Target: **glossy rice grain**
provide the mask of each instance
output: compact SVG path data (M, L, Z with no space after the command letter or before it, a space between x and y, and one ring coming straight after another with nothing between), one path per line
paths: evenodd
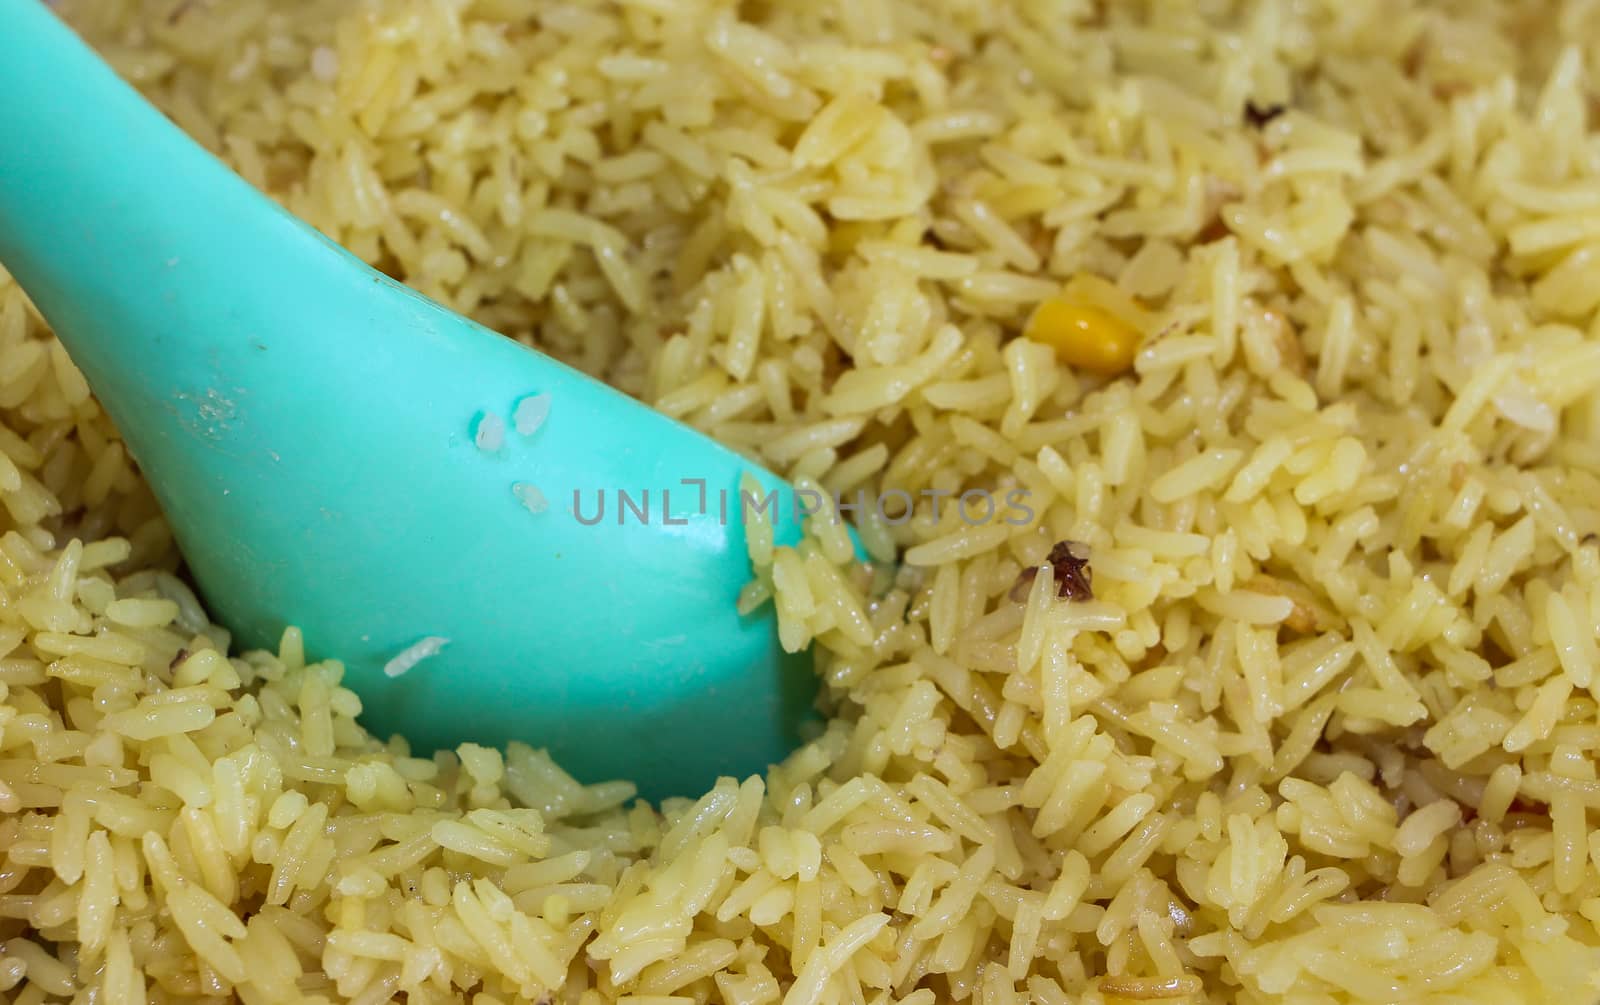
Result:
M831 719L825 733L763 777L724 780L697 799L643 807L626 782L581 786L531 745L420 757L364 731L337 662L308 665L297 631L274 653L234 653L185 585L158 509L81 377L8 280L0 287L0 988L16 1002L707 1003L1492 1005L1595 1001L1600 919L1600 666L1600 163L1594 127L1600 10L1588 2L1005 3L1001 1L438 0L62 0L61 9L121 71L245 176L369 262L483 323L556 354L820 492L903 500L854 514L871 570L826 522L792 548L753 528L754 580L741 605L774 604L786 645L813 645ZM1030 316L1055 301L1090 306L1116 354L1078 356L1025 336ZM966 522L951 500L973 489L1027 500L1029 520ZM1091 589L1064 596L1052 556L1063 541ZM522 411L499 434L533 432Z

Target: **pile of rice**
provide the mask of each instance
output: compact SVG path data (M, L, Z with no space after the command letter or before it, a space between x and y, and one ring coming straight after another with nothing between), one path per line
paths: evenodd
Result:
M764 777L725 780L700 799L642 806L625 782L583 787L531 746L417 757L367 734L336 662L308 665L293 630L276 653L235 654L178 577L171 539L126 452L72 364L8 279L0 287L0 985L10 1001L475 1002L812 1003L1588 1003L1600 996L1600 654L1600 132L1600 3L1335 0L1094 3L1088 0L63 0L62 10L126 76L243 174L352 250L434 298L575 363L798 479L838 493L1025 488L1039 517L1026 527L943 516L861 526L877 556L905 561L892 582L869 582L825 525L797 549L752 548L789 642L813 641L832 719L825 734ZM1132 371L1109 381L1065 366L1020 333L1035 306L1081 275L1111 281L1149 320ZM1091 555L1094 599L1058 600L1045 573L1017 600L1012 586L1063 539Z

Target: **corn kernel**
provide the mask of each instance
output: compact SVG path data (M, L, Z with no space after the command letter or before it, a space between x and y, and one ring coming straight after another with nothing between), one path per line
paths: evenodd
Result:
M1059 359L1071 366L1107 376L1116 376L1130 370L1141 339L1139 331L1121 319L1098 307L1059 298L1052 298L1039 304L1028 322L1024 332L1025 337L1052 347Z

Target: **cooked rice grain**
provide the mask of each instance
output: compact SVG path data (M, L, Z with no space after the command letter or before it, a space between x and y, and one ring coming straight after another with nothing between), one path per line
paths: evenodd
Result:
M1600 348L1600 186L1591 125L1600 50L1566 43L1600 34L1594 3L1079 5L562 0L175 3L170 0L62 0L68 18L177 121L300 216L418 290L638 395L821 494L864 495L859 537L882 568L860 568L841 529L822 518L792 547L752 519L746 609L774 603L786 646L814 645L832 719L824 734L765 775L648 808L625 782L580 785L540 750L474 746L423 759L365 732L338 663L307 664L298 631L274 653L233 654L188 587L155 502L78 372L8 279L0 279L0 987L14 1001L736 1003L1466 1003L1590 1001L1600 992L1600 728ZM1061 365L1050 346L1019 337L1038 303L1055 297L1095 309L1141 337L1130 375L1113 381ZM1094 599L1064 601L1048 568L1015 597L1017 578L1068 539L1091 555ZM484 450L538 432L549 402L537 395L472 430ZM1028 503L1015 526L955 505L970 490Z

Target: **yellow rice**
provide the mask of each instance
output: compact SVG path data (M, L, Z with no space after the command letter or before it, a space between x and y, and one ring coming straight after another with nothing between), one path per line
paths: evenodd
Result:
M85 382L9 280L0 280L0 984L11 1003L174 1001L700 1003L1433 1003L1591 1002L1600 994L1600 654L1600 134L1594 130L1600 5L1590 1L1092 3L1087 0L371 0L63 0L66 16L180 124L299 215L423 293L581 366L822 492L910 493L917 517L859 523L878 570L851 567L847 542L823 524L796 550L752 539L757 576L742 603L775 603L787 644L814 644L831 720L824 735L763 777L724 780L700 798L644 807L625 782L580 786L533 746L416 757L363 731L337 662L309 665L293 630L276 653L235 654L178 577L171 535ZM1144 335L1132 372L1111 381L1073 370L1019 334L1035 306L1076 277ZM971 526L921 492L1026 489L1033 521ZM1012 589L1062 539L1087 547L1094 599L1061 601L1049 570Z

